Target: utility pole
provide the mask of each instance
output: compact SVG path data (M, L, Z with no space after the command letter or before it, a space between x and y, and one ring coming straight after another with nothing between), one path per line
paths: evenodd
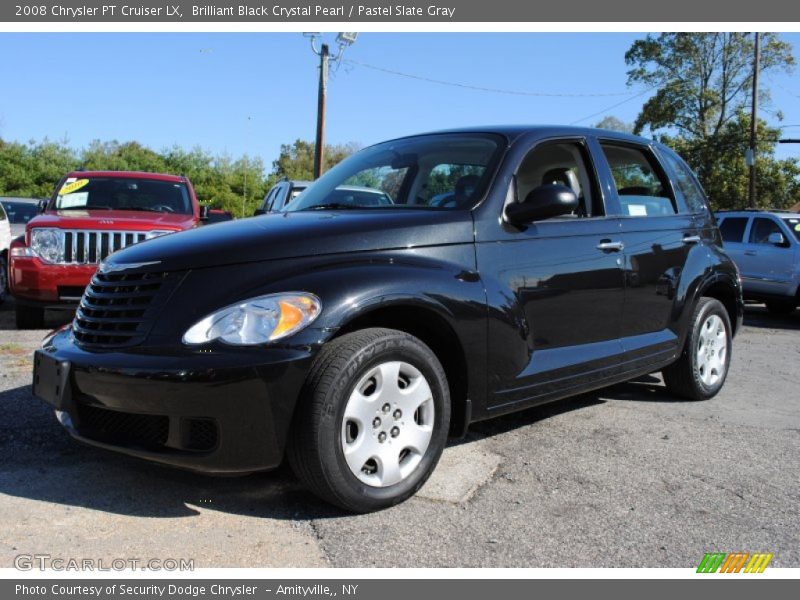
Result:
M328 75L330 62L336 63L342 58L344 51L356 41L358 32L340 32L336 39L338 50L335 54L331 56L328 44L322 43L318 51L315 40L323 34L316 32L306 32L303 37L310 38L312 51L320 57L316 136L313 173L314 180L319 178L324 170L324 140L327 94Z
M328 70L329 66L329 46L323 43L319 54L320 58L320 72L318 94L317 121L313 176L315 180L321 176L324 164L324 137L327 89Z
M750 208L756 208L756 182L757 168L756 164L757 150L757 128L758 106L758 94L760 62L760 33L755 31L752 91L752 108L750 134L750 144L748 160L749 168L749 186L748 199Z

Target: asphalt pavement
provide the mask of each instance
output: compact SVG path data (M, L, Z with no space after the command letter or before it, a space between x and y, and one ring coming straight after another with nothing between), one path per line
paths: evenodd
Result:
M774 552L772 566L800 567L800 310L788 317L772 317L760 306L748 306L743 330L734 343L731 371L722 393L708 402L686 402L670 396L656 376L471 426L467 439L450 444L434 476L418 496L395 508L357 517L329 507L301 488L287 469L235 478L214 478L170 469L81 445L60 429L51 410L30 394L31 354L47 331L15 331L12 301L0 307L0 559L0 567L12 567L15 555L43 553L62 558L193 559L196 567L696 567L705 552ZM64 316L54 312L47 324L55 327Z

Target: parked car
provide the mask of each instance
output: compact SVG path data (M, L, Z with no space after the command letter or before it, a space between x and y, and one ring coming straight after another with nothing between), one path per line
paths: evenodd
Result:
M11 229L11 235L14 238L24 235L26 226L29 221L38 214L40 205L45 199L33 198L23 198L5 197L0 199L0 203L3 207L8 218Z
M254 216L257 216L272 212L280 212L292 200L296 197L309 186L312 182L295 180L283 179L269 190L259 208L255 210Z
M800 216L796 212L749 210L739 211L722 211L717 213L718 223L726 251L736 263L741 274L744 298L765 303L768 310L775 314L789 314L796 309L800 300Z
M74 171L61 178L42 213L27 222L24 237L13 240L10 252L10 291L15 298L16 324L20 329L42 328L45 308L75 309L98 264L111 253L140 242L197 226L206 218L207 209L201 210L190 182L186 177L162 174L115 171ZM121 320L117 327L123 331L126 326Z
M333 168L280 213L185 232L124 249L102 263L71 325L49 336L35 355L34 393L55 407L62 425L78 440L158 462L209 473L249 472L277 467L286 455L297 476L320 497L349 511L371 511L399 503L418 491L433 470L449 435L462 435L470 423L661 371L672 394L697 401L717 395L728 373L734 335L741 323L743 305L739 275L727 255L699 184L683 161L665 146L623 133L568 127L512 127L443 132L397 139L364 149ZM367 183L392 201L362 206L339 203L340 188L353 182ZM449 191L455 195L445 206L430 206L433 198ZM477 185L463 185L462 177L478 175ZM117 309L126 311L122 330Z
M205 224L211 224L229 221L234 218L231 212L220 209L212 209L214 208L208 210L207 214L207 218Z
M8 253L12 238L12 234L9 219L5 211L3 203L0 203L0 304L4 303L6 299L8 291L8 270L7 265L8 257Z

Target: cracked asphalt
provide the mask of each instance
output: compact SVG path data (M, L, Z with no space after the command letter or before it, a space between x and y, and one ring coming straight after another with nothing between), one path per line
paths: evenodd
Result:
M760 306L748 307L743 332L736 338L730 375L722 393L709 402L683 402L669 396L656 376L471 426L467 439L451 444L431 481L418 496L400 506L374 514L353 516L331 509L298 486L288 469L236 478L212 478L164 468L77 444L60 429L50 409L30 395L31 354L46 331L14 331L11 301L0 307L0 530L0 567L12 567L15 555L41 553L68 558L192 558L198 567L594 567L695 567L706 551L773 552L773 566L800 567L800 310L785 318L772 317ZM48 325L58 325L57 312Z

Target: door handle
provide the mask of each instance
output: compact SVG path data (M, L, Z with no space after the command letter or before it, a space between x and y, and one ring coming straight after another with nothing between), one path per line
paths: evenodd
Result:
M696 244L701 242L701 237L698 235L692 235L686 234L688 235L684 235L682 241L686 244Z
M623 242L619 241L612 241L608 239L603 239L597 246L598 249L607 252L618 252L623 250L624 246Z
M756 256L757 254L757 252L753 250L746 250L745 252L744 250L744 255L749 256Z

